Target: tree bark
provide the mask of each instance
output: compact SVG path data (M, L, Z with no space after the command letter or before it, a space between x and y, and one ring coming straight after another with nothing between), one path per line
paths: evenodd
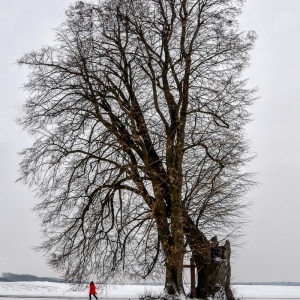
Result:
M183 269L184 245L184 238L182 220L182 206L180 193L174 193L171 195L172 199L172 209L168 206L166 206L163 199L164 192L159 182L153 179L154 192L156 197L155 210L155 215L159 239L161 243L165 258L165 273L166 271L165 289L166 293L170 295L180 294L184 293L182 277Z
M203 298L205 299L209 296L214 295L222 289L225 293L228 300L234 300L230 285L231 270L230 261L230 253L231 255L230 242L227 240L223 246L219 246L215 236L211 241L211 259L210 263L205 264L198 273L198 284L196 288L196 292L197 298Z
M182 273L183 269L182 264L179 263L175 261L173 257L171 257L166 258L171 260L172 261L166 263L166 275L165 286L165 290L168 295L173 295L180 294L184 293L182 278Z
M182 278L183 268L184 246L184 238L182 220L182 210L181 197L180 193L174 192L171 196L172 200L171 219L171 235L169 239L170 250L167 254L166 261L166 276L165 289L167 293L171 295L184 293L183 283Z
M219 246L217 237L213 237L210 242L194 223L186 212L184 215L184 231L187 241L188 242L195 260L196 265L201 265L202 267L198 273L198 283L196 289L196 297L199 298L205 299L210 296L214 295L222 289L223 289L228 300L235 300L231 290L230 283L231 274L230 257L231 253L230 242L227 240L224 246Z

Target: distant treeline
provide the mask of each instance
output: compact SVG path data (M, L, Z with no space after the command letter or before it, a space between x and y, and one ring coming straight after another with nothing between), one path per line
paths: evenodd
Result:
M231 284L236 285L267 285L284 286L300 286L300 282L236 282Z
M33 275L25 274L4 273L3 274L2 272L2 277L0 277L0 281L9 282L29 281L39 281L58 282L62 282L62 280L58 278L48 277L38 277Z
M8 280L6 278L0 277L0 282L8 282Z

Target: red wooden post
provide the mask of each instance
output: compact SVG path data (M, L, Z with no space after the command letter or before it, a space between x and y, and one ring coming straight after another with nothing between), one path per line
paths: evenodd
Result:
M195 260L193 256L192 256L190 260L191 279L191 298L196 298L196 288L195 271Z

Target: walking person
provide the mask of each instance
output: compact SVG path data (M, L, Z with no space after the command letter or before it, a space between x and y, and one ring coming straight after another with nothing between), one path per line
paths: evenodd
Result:
M95 295L97 294L96 291L96 287L94 283L92 282L94 281L90 282L89 298L91 300L91 295L92 295L98 300L97 296Z

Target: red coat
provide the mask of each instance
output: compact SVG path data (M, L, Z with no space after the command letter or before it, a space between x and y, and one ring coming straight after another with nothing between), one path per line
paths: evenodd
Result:
M88 293L92 294L96 294L96 288L94 284L90 284L90 292Z

